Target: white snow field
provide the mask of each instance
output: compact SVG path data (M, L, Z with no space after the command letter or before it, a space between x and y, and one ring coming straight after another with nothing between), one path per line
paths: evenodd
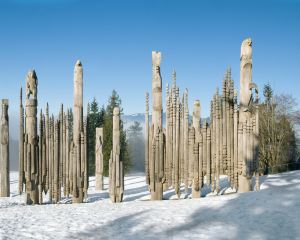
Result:
M216 196L206 187L203 192L204 198L174 200L174 191L171 190L164 195L165 201L149 201L149 195L144 176L138 174L127 176L125 180L125 195L123 203L112 204L108 198L107 186L107 179L105 179L105 191L94 191L94 178L90 179L89 196L86 203L80 204L70 204L70 199L64 199L60 204L49 204L30 206L24 205L24 195L20 196L17 193L17 172L11 172L11 198L0 198L0 239L7 239L126 239L270 239L300 239L300 170L261 178L261 191L238 194L230 194L230 189L226 189L226 178L222 178L223 195Z

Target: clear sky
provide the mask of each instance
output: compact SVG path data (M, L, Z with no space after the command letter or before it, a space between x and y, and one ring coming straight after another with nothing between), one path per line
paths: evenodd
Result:
M19 86L25 84L25 75L29 69L35 68L39 79L38 94L40 107L44 107L48 100L52 111L57 111L61 102L69 106L73 106L73 68L77 59L81 59L84 69L84 96L85 104L95 96L101 104L105 104L112 90L116 89L122 100L125 114L144 112L144 101L145 91L151 91L151 50L158 50L162 52L162 62L161 69L163 80L163 88L171 79L171 72L174 67L177 73L177 82L183 92L184 88L189 88L190 104L196 99L200 99L202 107L202 117L209 115L209 102L217 86L220 86L226 68L231 65L233 77L238 88L239 82L239 67L240 45L244 38L251 37L253 41L253 81L257 83L261 90L265 83L270 83L277 93L291 93L300 103L300 1L292 0L229 1L149 0L106 1L52 0L0 0L0 98L9 98L11 114L18 114Z

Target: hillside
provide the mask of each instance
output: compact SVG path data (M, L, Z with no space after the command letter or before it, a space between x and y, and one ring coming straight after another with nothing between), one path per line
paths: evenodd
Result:
M173 189L164 194L165 201L149 201L149 193L145 184L145 176L136 174L125 177L125 195L124 202L119 204L110 203L107 190L107 179L105 179L105 191L94 191L94 178L90 178L89 196L85 204L68 204L70 200L65 198L60 204L54 205L50 204L31 206L24 205L23 196L18 196L16 191L17 187L17 172L11 172L11 198L0 198L0 239L126 239L192 239L299 239L300 233L299 225L300 217L300 171L271 175L261 178L262 183L261 191L239 194L231 194L231 190L226 188L226 178L222 178L222 196L216 196L206 187L202 193L205 197L198 199L188 199L174 200Z

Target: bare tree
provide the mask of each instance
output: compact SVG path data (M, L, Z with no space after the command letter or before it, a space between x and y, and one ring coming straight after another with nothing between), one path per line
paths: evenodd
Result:
M289 164L296 161L298 158L295 129L296 125L300 123L300 112L299 112L296 100L291 95L283 94L277 95L273 97L273 92L269 84L264 87L265 101L260 106L260 143L260 167L266 175L270 172L279 172L284 171L289 168Z

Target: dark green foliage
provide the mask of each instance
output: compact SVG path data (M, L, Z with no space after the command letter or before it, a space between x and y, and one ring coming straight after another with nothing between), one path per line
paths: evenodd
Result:
M270 103L273 96L273 91L270 84L269 83L265 85L264 84L263 94L265 98L265 102L269 104Z
M104 115L103 130L104 140L103 147L104 169L104 176L108 176L109 164L110 155L112 148L112 142L113 138L112 134L113 128L113 111L114 107L119 107L120 109L120 116L122 116L123 112L123 110L121 106L121 100L119 96L115 90L113 90L108 102ZM124 168L125 173L127 173L131 167L131 163L128 151L128 145L126 137L126 133L124 130L123 126L123 122L124 121L120 120L120 154L120 158L123 162Z
M87 119L88 123L88 128L87 132L88 138L88 152L89 174L90 176L95 175L95 140L96 128L103 127L103 134L104 139L103 146L104 168L104 175L108 176L109 163L110 153L112 149L113 113L113 109L118 106L120 109L120 114L123 115L123 110L121 107L121 100L119 96L114 89L108 101L108 104L105 109L103 105L99 110L99 105L95 98L91 102L88 107L88 115ZM128 146L126 137L126 133L123 128L123 123L121 119L120 126L120 144L121 154L120 158L123 160L124 164L125 173L128 172L131 166L130 161L128 150Z
M104 112L104 108L99 109L98 103L97 102L95 98L94 97L91 103L92 104L88 104L87 125L88 126L87 133L88 142L87 140L88 147L87 145L88 151L88 156L89 172L89 176L91 176L95 175L95 138L96 128L101 127L103 124Z

